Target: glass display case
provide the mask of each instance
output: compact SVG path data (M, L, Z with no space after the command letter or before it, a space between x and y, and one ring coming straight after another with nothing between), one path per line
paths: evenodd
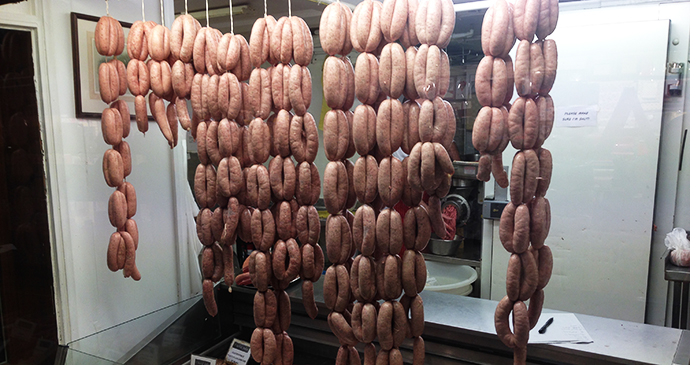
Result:
M151 115L145 135L131 122L132 174L127 179L137 190L140 241L135 257L143 279L136 283L111 272L106 264L109 236L118 230L109 221L111 187L105 186L104 179L102 120L91 117L108 105L101 103L97 68L107 58L98 56L93 41L97 18L107 13L127 25L144 18L138 4L84 0L54 2L33 0L0 6L0 258L0 363L181 364L194 353L222 359L232 338L250 342L256 323L254 318L256 289L249 281L248 258L259 249L252 234L236 239L233 254L234 275L244 275L241 285L216 280L206 299L216 298L219 313L212 317L203 302L204 269L202 235L196 231L200 206L195 199L195 172L202 159L191 133L179 128L179 146L171 149ZM543 146L553 153L553 172L548 193L552 226L545 242L553 253L553 272L545 296L542 318L571 313L592 338L592 343L528 343L528 364L584 363L690 364L690 346L687 272L668 266L663 237L675 227L689 227L690 199L686 133L690 125L686 77L690 40L690 1L601 1L561 1L557 28L549 37L558 43L558 74L550 93L555 105L553 130ZM505 296L510 255L501 239L501 216L514 193L491 178L484 182L477 179L481 156L472 139L482 105L477 96L477 68L483 58L482 23L492 1L453 1L455 25L446 48L449 70L448 88L440 93L454 113L455 136L447 149L455 173L447 173L449 193L439 199L447 237L431 236L430 244L418 251L425 265L441 267L438 274L426 271L426 289L419 294L423 307L427 364L509 363L513 353L497 336L494 316L498 301ZM288 334L294 341L295 363L332 364L341 343L331 330L323 285L332 260L351 271L354 260L330 255L325 232L329 208L324 197L328 159L324 149L324 121L330 108L323 92L327 54L321 47L322 0L267 1L267 13L278 18L289 13L303 19L315 44L311 62L303 69L310 74L312 102L304 111L314 116L320 146L312 163L322 185L313 205L319 218L320 238L313 244L324 252L325 270L313 286L317 318L311 319L302 296L303 278L265 284L270 289L284 284L291 308ZM203 25L250 39L253 22L263 16L264 2L249 0L231 7L212 1L208 17L203 0L142 0L147 17L170 28L174 18L188 11ZM512 174L517 150L511 142L503 153L502 169ZM442 277L462 284L445 293L430 290ZM414 342L406 338L399 348L405 364L412 362ZM96 106L88 115L79 112L85 100ZM364 0L337 1L352 10ZM353 51L345 58L355 67L360 52ZM390 154L401 161L409 155L401 149ZM370 153L378 163L384 159L380 149ZM355 164L360 154L336 162ZM269 206L279 201L269 188ZM400 267L406 249L387 254L400 256ZM340 312L349 317L354 306ZM508 54L516 60L516 46ZM363 104L355 99L352 110Z

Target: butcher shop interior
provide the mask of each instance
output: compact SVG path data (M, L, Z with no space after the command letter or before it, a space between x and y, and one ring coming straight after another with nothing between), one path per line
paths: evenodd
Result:
M309 364L364 365L531 364L690 364L690 161L686 148L690 105L686 72L690 56L690 0L593 0L0 0L0 364Z

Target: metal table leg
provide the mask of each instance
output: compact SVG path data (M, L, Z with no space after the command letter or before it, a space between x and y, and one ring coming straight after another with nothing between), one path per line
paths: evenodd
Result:
M680 296L682 283L674 281L673 284L673 300L672 311L671 328L679 328L680 316Z
M680 310L680 322L678 328L683 329L688 329L688 304L690 288L690 283L684 282L681 286L681 291L679 295L681 301Z

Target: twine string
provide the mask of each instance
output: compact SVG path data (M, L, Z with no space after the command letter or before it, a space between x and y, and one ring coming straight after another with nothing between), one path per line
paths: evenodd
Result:
M291 0L288 0L288 9L289 17L291 17Z
M163 0L160 0L159 3L160 3L161 15L161 23L164 27L165 25L164 11Z
M230 24L230 33L233 34L234 34L234 24L233 13L233 9L232 0L229 0L229 6Z
M205 8L206 14L206 27L209 27L209 13L208 6L209 8L208 1L209 0L206 0L205 2L206 10Z
M264 0L264 17L267 17L267 2L268 1Z

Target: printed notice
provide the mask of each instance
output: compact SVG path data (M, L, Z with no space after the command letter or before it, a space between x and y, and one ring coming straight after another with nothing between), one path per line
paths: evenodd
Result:
M215 365L216 363L216 359L207 357L204 357L196 355L191 355L190 365Z
M246 365L251 357L250 343L237 339L233 339L230 347L226 355L226 361L232 364L241 365Z
M555 119L556 126L561 127L576 127L597 126L597 114L599 109L597 105L591 105L589 106L574 106L558 108Z

